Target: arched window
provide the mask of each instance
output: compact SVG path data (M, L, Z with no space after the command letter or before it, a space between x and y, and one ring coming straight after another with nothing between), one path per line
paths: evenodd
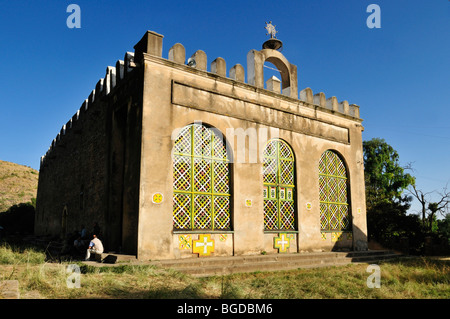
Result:
M338 154L330 150L326 150L322 155L319 162L319 185L320 215L321 231L351 231L351 225L350 210L348 202L348 182L346 166Z
M289 145L285 142L279 139L272 139L267 143L263 153L264 158L263 163L263 185L264 207L264 230L295 230L295 178L294 173L295 161L293 153Z
M220 133L215 130L199 124L192 124L183 128L175 140L173 154L173 186L174 190L173 205L173 225L175 230L231 230L230 193L230 166L224 139Z

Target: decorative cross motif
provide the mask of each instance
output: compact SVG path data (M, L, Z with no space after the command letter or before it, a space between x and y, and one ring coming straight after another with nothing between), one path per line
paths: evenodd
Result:
M286 233L280 233L279 236L274 238L274 248L276 248L280 251L278 252L287 252L287 250L290 246L290 241Z
M198 253L200 257L201 256L209 256L213 251L214 253L214 240L211 240L209 233L208 235L199 235L199 239L193 241L194 245L193 246L193 253Z
M163 202L163 195L160 193L155 193L152 198L152 202L156 204L159 204Z
M272 25L272 21L271 20L268 24L266 21L266 25L265 29L268 31L267 35L270 35L271 38L276 38L276 36L275 36L278 31L276 31L275 27L277 26Z
M341 232L332 232L332 242L334 242L341 241L343 238L343 233Z
M191 235L179 235L179 249L186 250L191 248Z

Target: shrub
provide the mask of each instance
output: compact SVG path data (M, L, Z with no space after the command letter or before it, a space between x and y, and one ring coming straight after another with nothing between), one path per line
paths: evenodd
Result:
M4 228L7 233L19 233L23 234L28 233L34 233L35 207L30 203L22 203L20 204L11 206L6 212L0 213L0 225Z

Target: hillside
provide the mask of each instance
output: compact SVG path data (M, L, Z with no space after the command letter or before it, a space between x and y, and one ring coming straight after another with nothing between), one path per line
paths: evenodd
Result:
M0 212L6 211L10 207L16 204L30 202L32 198L36 198L37 194L38 176L39 172L29 167L13 163L0 160Z

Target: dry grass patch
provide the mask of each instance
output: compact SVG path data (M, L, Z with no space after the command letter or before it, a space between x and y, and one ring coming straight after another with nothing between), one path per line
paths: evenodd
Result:
M450 260L440 260L428 258L409 258L380 263L381 277L381 288L371 288L367 287L367 278L372 273L367 272L367 264L353 264L345 266L272 272L261 272L202 278L196 278L174 271L147 265L124 264L111 267L96 267L80 264L80 288L68 288L67 283L69 263L50 263L43 261L44 254L28 249L17 250L4 245L0 250L0 280L19 280L20 295L24 298L71 299L86 298L115 299L214 299L222 298L233 299L348 299L420 299L450 299Z
M30 202L32 198L36 198L39 172L29 167L13 163L0 160L0 212L6 211L10 207L17 204Z

